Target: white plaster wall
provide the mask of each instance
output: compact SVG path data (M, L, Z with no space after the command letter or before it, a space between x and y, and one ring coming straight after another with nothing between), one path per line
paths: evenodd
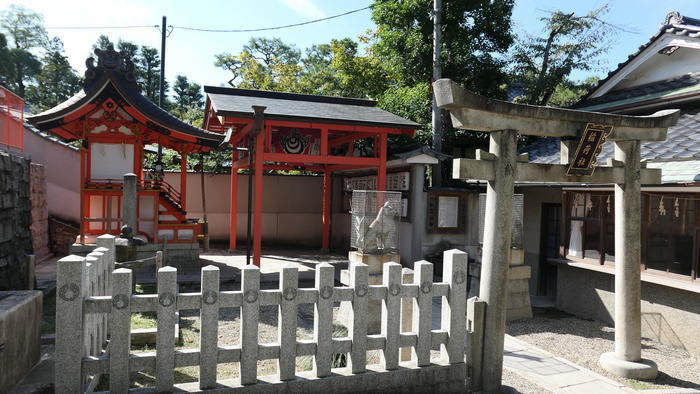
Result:
M79 201L80 155L78 149L72 149L54 141L42 137L31 131L25 129L24 135L25 149L24 153L35 163L45 165L47 203L49 215L56 216L62 219L77 223L79 219Z
M619 89L637 86L652 82L659 81L683 75L690 72L696 72L700 70L700 52L696 49L684 48L680 48L670 55L655 54L648 60L624 78L614 89Z
M322 176L286 176L266 175L263 179L263 244L295 245L309 247L320 247L322 228ZM213 241L229 241L230 185L230 174L204 174L207 215L210 236ZM202 218L201 175L197 173L187 173L187 209L189 218ZM237 233L239 242L245 242L247 219L247 193L248 179L246 175L238 174L238 200ZM178 190L180 189L180 172L173 172L165 174L165 180Z
M91 163L91 173L90 175L92 179L113 179L122 180L124 174L133 172L134 154L134 146L130 144L118 144L90 143Z

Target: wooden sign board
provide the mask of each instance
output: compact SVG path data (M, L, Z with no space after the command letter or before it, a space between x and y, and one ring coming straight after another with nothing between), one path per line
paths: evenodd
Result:
M593 174L598 156L600 153L602 146L613 129L613 126L600 124L588 123L579 142L573 159L571 162L567 171L567 175L572 176L589 176Z

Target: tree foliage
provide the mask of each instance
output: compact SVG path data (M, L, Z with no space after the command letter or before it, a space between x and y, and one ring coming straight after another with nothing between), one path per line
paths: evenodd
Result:
M513 79L523 85L523 94L515 99L516 101L538 105L546 105L550 103L561 105L571 100L562 100L561 96L568 88L571 93L572 83L566 79L575 70L589 71L600 66L599 56L607 51L609 47L607 44L616 31L616 27L607 23L600 18L608 11L609 6L605 5L584 15L554 11L539 19L544 23L543 35L539 36L526 35L518 41L512 53L513 67ZM558 104L551 101L559 88ZM587 86L583 85L579 90Z
M10 5L8 9L0 13L0 25L8 42L7 58L10 64L10 70L6 72L4 77L7 81L10 88L20 96L25 98L26 86L34 82L34 78L41 71L41 65L34 52L45 47L48 42L48 36L43 26L43 16L19 5Z
M177 75L176 80L173 86L173 90L175 95L175 107L182 111L191 108L201 108L204 103L200 85L196 83L190 83L185 75Z
M41 60L41 71L36 77L37 84L27 88L27 100L38 107L43 110L51 108L59 104L73 96L80 88L80 79L69 63L67 58L64 54L64 49L62 41L58 38L54 37L47 46L45 54Z
M444 1L442 17L442 55L441 60L443 76L454 80L479 93L493 97L504 97L505 93L501 87L507 76L505 71L506 61L499 55L508 49L513 40L511 33L511 15L514 0L473 0L471 1ZM432 76L433 26L433 0L382 1L376 0L372 10L372 18L377 26L376 41L373 46L377 56L387 63L390 70L396 74L396 80L405 86L413 86L417 84L428 84Z

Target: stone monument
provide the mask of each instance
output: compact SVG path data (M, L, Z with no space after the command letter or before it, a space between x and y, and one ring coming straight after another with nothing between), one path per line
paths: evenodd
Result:
M369 273L368 285L378 285L382 284L383 265L390 262L400 263L400 257L398 253L398 229L400 221L401 196L400 192L373 191L367 190L354 190L352 197L351 247L356 249L349 252L349 268L341 273L341 282L347 285L351 283L350 273L352 265L362 263L367 265ZM381 301L369 301L368 310L368 334L379 334L381 327ZM344 303L341 307L341 316L346 316L345 309L348 306Z

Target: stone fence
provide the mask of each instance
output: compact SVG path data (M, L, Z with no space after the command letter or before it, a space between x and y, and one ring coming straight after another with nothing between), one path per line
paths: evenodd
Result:
M393 392L460 392L466 389L468 373L477 376L480 367L484 304L474 299L466 300L467 254L454 249L445 253L444 282L433 284L433 265L425 261L415 263L414 283L402 284L400 264L385 263L382 285L368 285L368 267L364 264L353 264L350 287L335 287L334 282L334 267L326 263L316 266L315 288L299 288L297 267L285 266L280 274L279 290L260 290L260 269L252 264L242 269L241 291L219 291L219 268L209 265L201 269L201 293L178 293L177 270L172 267L159 268L157 276L157 294L132 295L132 271L123 267L101 277L113 263L113 239L102 235L103 249L99 248L87 257L69 256L58 262L58 280L56 358L56 393L74 393L91 389L90 382L102 375L109 374L109 391L126 394L131 384L130 373L146 372L155 376L156 385L145 392L167 392L178 390L201 392L306 392L310 393ZM130 319L133 312L155 312L157 316L157 344L154 352L131 354L130 349ZM199 349L175 349L175 333L178 310L201 310ZM219 308L240 307L240 346L218 346ZM278 335L276 343L258 343L260 306L278 306ZM314 339L309 341L296 338L298 304L314 304ZM333 338L333 307L339 302L352 302L352 314L346 338ZM369 300L380 300L382 305L381 333L376 335L367 335L367 313ZM199 366L199 383L174 385L174 367ZM240 362L240 379L217 381L217 364ZM413 299L412 326L411 332L401 332L401 298ZM258 376L258 360L277 359L277 376ZM432 330L433 297L443 297L440 329ZM313 371L296 372L297 356L313 356ZM348 367L331 369L335 353L347 353ZM380 350L380 365L367 365L367 350ZM400 348L412 348L411 362L399 362ZM108 338L108 352L99 353L106 334ZM440 361L431 361L431 352L440 349Z

